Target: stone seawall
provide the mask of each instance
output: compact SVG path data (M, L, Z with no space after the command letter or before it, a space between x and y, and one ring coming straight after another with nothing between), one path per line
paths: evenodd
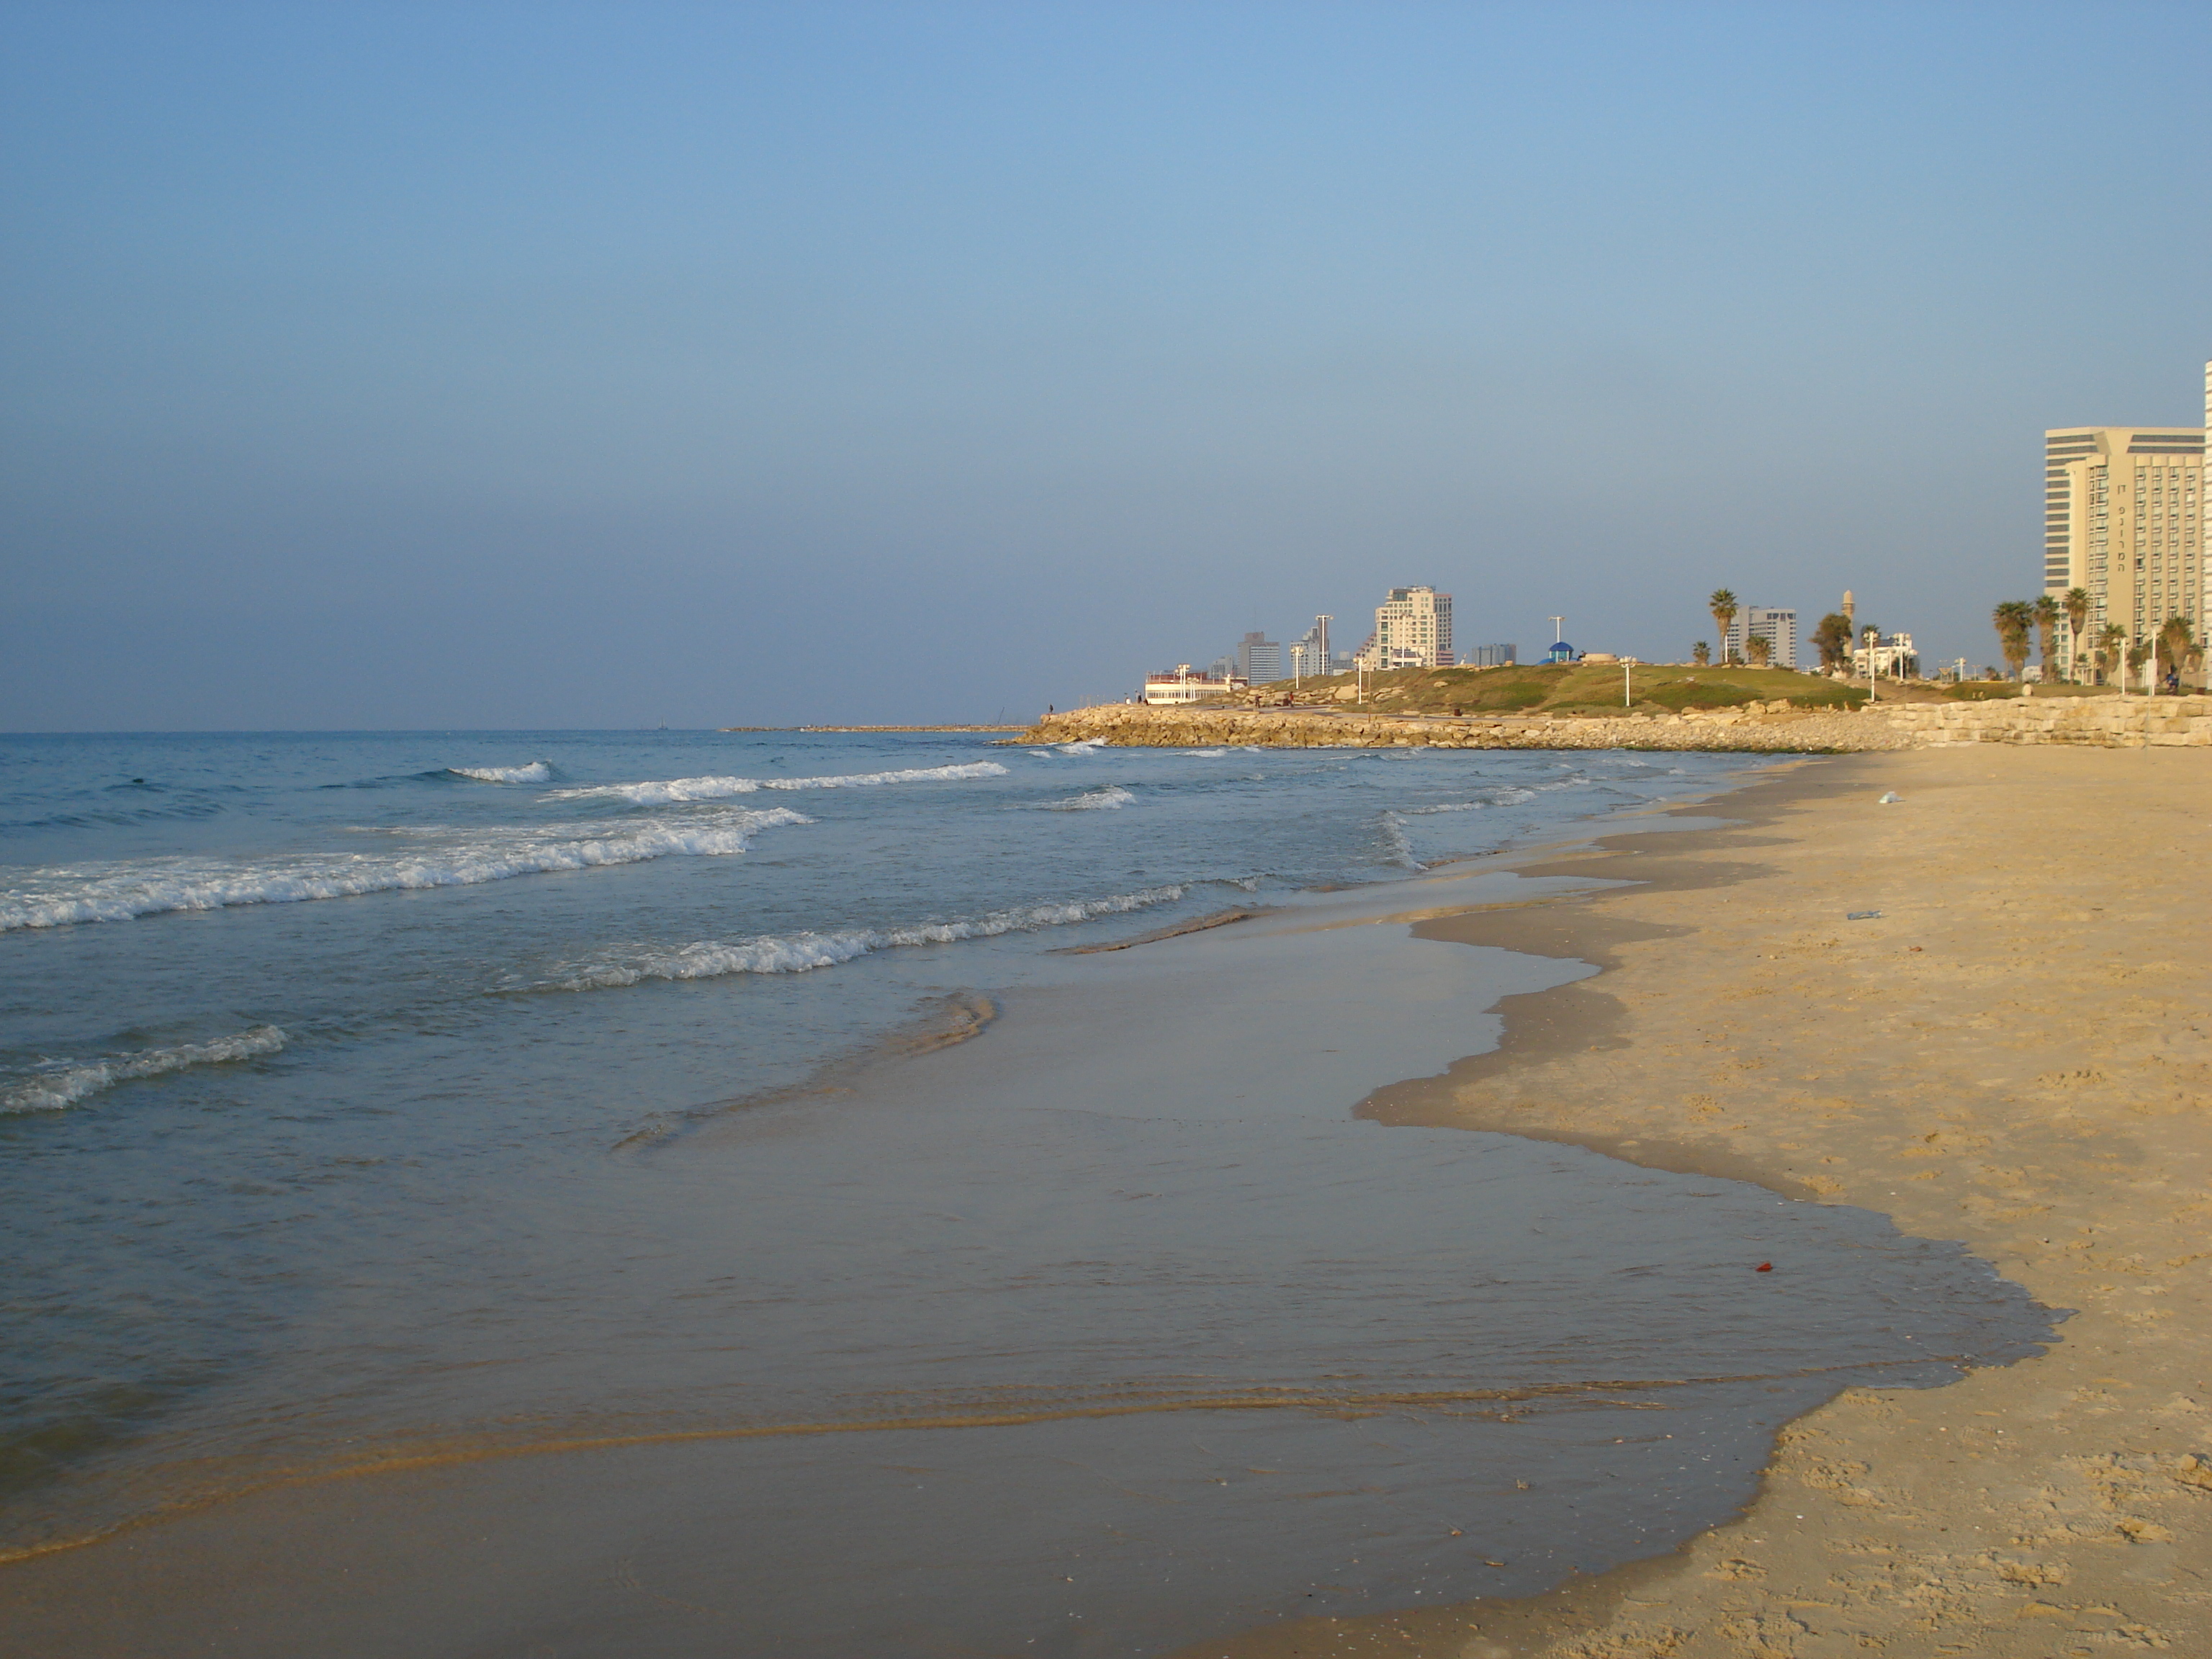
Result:
M1984 743L2076 744L2098 747L2212 746L2212 697L2114 698L2022 698L1975 703L1898 703L1872 706L1854 713L1796 708L1778 702L1723 710L1589 715L1525 714L1461 718L1342 714L1299 709L1243 711L1103 705L1049 716L1011 741L1029 744L1091 741L1120 747L1303 746L1675 750L1787 753L1855 752Z
M2212 746L2212 696L2119 697L2116 696L2088 698L2030 697L1982 703L1897 704L1884 711L1887 720L1919 747L1980 743L2082 745L2101 747Z

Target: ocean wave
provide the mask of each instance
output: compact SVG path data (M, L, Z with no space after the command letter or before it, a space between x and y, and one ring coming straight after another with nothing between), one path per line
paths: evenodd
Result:
M1221 747L1180 751L1184 755L1190 757L1213 758L1224 757L1228 751Z
M563 799L612 796L639 805L655 805L718 799L767 790L782 791L878 786L910 782L983 778L1006 775L1007 768L994 761L866 774L779 779L757 779L737 776L706 776L666 781L581 787L552 792L547 799Z
M1536 790L1502 785L1495 789L1485 792L1483 797L1464 802L1447 803L1401 809L1406 817L1481 810L1494 806L1522 804L1534 798ZM1539 786L1539 787L1553 787L1558 786Z
M64 1109L123 1081L156 1076L198 1066L240 1060L278 1053L287 1045L287 1036L279 1027L261 1025L241 1033L203 1042L142 1051L95 1061L58 1064L35 1073L0 1092L0 1112L17 1113Z
M1385 861L1415 872L1427 868L1414 854L1405 829L1404 816L1396 811L1385 811L1381 816L1380 828L1381 838L1386 849Z
M1041 810L1071 811L1076 811L1117 810L1136 802L1137 797L1132 792L1118 786L1109 786L1063 799L1036 804Z
M670 856L724 856L744 853L757 830L813 821L794 811L777 809L727 813L713 823L640 823L615 833L587 833L582 825L537 830L512 830L457 839L444 846L411 853L306 856L253 862L179 858L49 868L40 884L0 889L0 931L130 920L150 915L360 896L374 892L477 884L520 876L631 864Z
M502 783L532 784L549 781L552 775L550 763L537 761L518 767L453 767L447 769L450 774L480 781Z
M840 964L882 949L947 943L1070 925L1179 900L1188 890L1174 885L1090 901L1038 904L990 913L976 918L890 927L767 936L731 944L702 940L672 950L643 949L628 957L575 966L542 988L579 990L631 986L647 981L700 980L739 974L795 974Z

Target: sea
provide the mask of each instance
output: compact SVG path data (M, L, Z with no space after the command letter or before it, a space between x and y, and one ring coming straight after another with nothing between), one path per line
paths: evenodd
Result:
M458 732L0 737L0 1620L9 1574L177 1531L274 1490L366 1489L436 1467L447 1511L507 1539L507 1571L456 1565L448 1588L327 1617L306 1606L266 1650L602 1653L1155 1653L1274 1619L1520 1594L1674 1544L1746 1500L1778 1426L1852 1382L1927 1387L2040 1351L2050 1316L1983 1263L1866 1213L1505 1137L1358 1121L1364 1093L1494 1043L1498 998L1585 975L1584 966L1409 939L1391 908L1528 896L1497 854L1585 836L1728 788L1758 762L1726 755L1031 746L974 732ZM552 1491L624 1534L526 1549L507 1522ZM1099 950L1234 910L1254 920L1132 950ZM246 1617L219 1597L170 1631Z

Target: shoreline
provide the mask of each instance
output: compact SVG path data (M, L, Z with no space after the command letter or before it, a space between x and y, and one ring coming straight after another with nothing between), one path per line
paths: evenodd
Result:
M1048 1265L1068 1249L1068 1199L1142 1219L1137 1234L1151 1248L1181 1237L1199 1252L1194 1279L1131 1260L1131 1282L1208 1284L1222 1256L1224 1206L1260 1202L1255 1220L1289 1230L1329 1274L1357 1269L1373 1278L1371 1293L1341 1305L1308 1298L1301 1273L1282 1281L1300 1317L1261 1319L1238 1345L1281 1338L1295 1362L1221 1354L1195 1327L1196 1348L1164 1348L1103 1385L1110 1413L1097 1414L1081 1374L1015 1371L1016 1389L986 1379L934 1413L896 1410L896 1392L873 1399L875 1389L896 1386L871 1369L870 1400L850 1401L851 1419L809 1414L793 1433L724 1433L753 1413L702 1397L648 1410L643 1396L606 1420L518 1416L428 1437L403 1431L349 1444L345 1457L299 1461L283 1489L235 1490L194 1513L21 1564L0 1581L9 1611L88 1653L145 1651L141 1618L178 1632L227 1629L240 1651L298 1650L351 1625L401 1644L391 1626L441 1620L408 1634L429 1643L416 1650L459 1651L432 1634L466 1624L486 1636L526 1630L585 1651L614 1650L583 1636L612 1616L655 1628L705 1615L745 1522L715 1506L782 1452L814 1468L857 1460L879 1472L927 1465L988 1492L994 1459L1079 1470L1101 1457L1155 1456L1158 1469L1139 1484L1184 1479L1184 1550L1211 1548L1224 1485L1253 1474L1294 1482L1283 1498L1254 1488L1224 1568L1242 1553L1263 1581L1296 1577L1231 1596L1227 1583L1194 1577L1176 1595L1195 1599L1146 1647L1297 1606L1309 1574L1330 1594L1303 1603L1344 1613L1372 1604L1357 1561L1366 1523L1346 1528L1340 1505L1325 1514L1300 1502L1302 1484L1441 1505L1470 1534L1437 1530L1400 1548L1440 1552L1462 1588L1520 1594L1555 1577L1574 1560L1625 1559L1678 1500L1708 1521L1735 1501L1777 1426L1804 1405L1804 1395L1765 1401L1757 1389L1670 1417L1668 1426L1711 1438L1726 1468L1676 1474L1673 1457L1644 1436L1636 1454L1654 1467L1627 1506L1589 1501L1623 1472L1586 1438L1638 1435L1644 1383L1725 1385L1736 1374L1773 1375L1777 1367L1729 1361L1686 1368L1666 1357L1669 1337L1611 1363L1620 1320L1601 1321L1586 1334L1608 1351L1598 1370L1564 1374L1571 1405L1500 1414L1488 1379L1473 1394L1424 1382L1437 1361L1395 1362L1362 1382L1367 1336L1321 1334L1333 1316L1365 1333L1394 1297L1408 1321L1398 1340L1455 1341L1418 1310L1525 1259L1532 1273L1560 1253L1513 1243L1524 1230L1506 1226L1500 1249L1463 1237L1459 1248L1483 1251L1446 1279L1360 1237L1361 1249L1325 1247L1333 1217L1382 1236L1449 1237L1450 1220L1470 1201L1521 1202L1527 1182L1483 1168L1568 1178L1555 1200L1571 1211L1579 1192L1609 1216L1643 1202L1636 1170L1481 1137L1385 1134L1349 1110L1380 1079L1444 1072L1497 1024L1490 1010L1513 990L1581 974L1581 965L1509 957L1419 939L1411 930L1425 918L1506 912L1531 895L1587 884L1506 870L1497 858L1334 892L1311 905L1279 908L1177 936L1149 958L1126 951L1073 959L1040 956L1027 981L949 1000L938 1024L948 1037L970 1034L1004 1006L1013 1014L987 1043L892 1042L834 1078L835 1112L817 1116L807 1098L752 1103L690 1125L682 1146L638 1144L617 1162L647 1178L653 1169L709 1202L688 1214L669 1242L684 1241L684 1279L746 1256L728 1245L750 1237L740 1227L749 1205L732 1186L755 1160L799 1157L814 1133L855 1154L894 1139L901 1150L878 1160L884 1193L926 1210L932 1233L942 1225L966 1229L985 1190L1012 1194L1019 1212L1042 1220ZM1057 1512L1085 1526L1164 1524L1150 1498L1112 1481L1071 1489L1077 1503ZM605 1578L605 1558L636 1547L599 1542L603 1529L664 1525L678 1515L681 1544L654 1543L647 1602L626 1580ZM1453 1453L1443 1458L1401 1458L1386 1468L1374 1462L1374 1429L1387 1419L1396 1438L1430 1433ZM975 1543L1010 1594L1035 1540L1006 1540L1006 1548ZM1019 1145L1065 1146L1014 1181L1000 1178L992 1150L1020 1159ZM1189 1469L1186 1450L1194 1430L1221 1451L1220 1480ZM1539 1489L1498 1514L1482 1495L1525 1471ZM1175 1298L1146 1301L1134 1352L1174 1316ZM1005 1425L1012 1439L947 1436L922 1422ZM1073 1171L1076 1186L1041 1207L1027 1189L1054 1171ZM868 1170L844 1152L827 1160L845 1188ZM964 1194L937 1184L930 1160L981 1184ZM1632 1324L1641 1293L1592 1283L1601 1300L1628 1297L1620 1309ZM1574 858L1572 850L1537 846L1506 856L1523 862ZM1767 1224L1754 1194L1731 1199L1754 1230ZM1147 1109L1171 1139L1128 1139ZM798 1194L815 1190L763 1169L755 1180ZM295 1642L254 1644L242 1629L282 1629ZM1511 1381L1507 1397L1525 1406L1550 1390ZM1536 1338L1549 1314L1514 1320L1503 1328ZM1349 1553L1352 1586L1338 1583L1326 1558ZM1560 823L1548 836L1586 836L1604 820ZM739 1640L733 1651L801 1651L799 1646ZM1476 1419L1519 1423L1500 1436L1470 1433ZM844 1419L877 1432L806 1434ZM1468 1577L1464 1553L1499 1558ZM1076 1616L1098 1617L1115 1604L1078 1602ZM848 1504L813 1519L849 1528ZM1060 1596L1056 1573L1024 1593ZM1185 1313L1211 1322L1212 1291ZM325 1564L349 1563L343 1585L329 1582ZM1086 1241L1084 1260L1121 1258ZM1014 1602L981 1604L996 1618L1012 1615ZM907 1229L879 1225L868 1236L899 1239ZM1216 1170L1248 1170L1218 1188ZM1141 1030L1140 1046L1109 1034ZM905 1502L896 1483L880 1502Z
M1595 836L1590 847L1511 863L1525 873L1635 882L1414 925L1419 935L1592 962L1599 975L1505 1001L1499 1044L1434 1078L1378 1089L1358 1110L1382 1124L1453 1126L1577 1145L1650 1167L1748 1180L1793 1198L1874 1208L1913 1236L1954 1239L2069 1318L2046 1354L1928 1391L1852 1389L1785 1428L1751 1504L1673 1550L1526 1599L1280 1625L1184 1649L1176 1659L1377 1653L1470 1659L1973 1653L2011 1659L2212 1641L2212 1400L2204 1376L2206 1188L2212 1165L2197 1118L2212 1102L2212 1042L2202 1015L2212 975L2188 957L2209 908L2189 880L2212 798L2212 764L2186 755L1975 750L1826 759L1711 798L1727 828ZM2130 827L2129 857L2081 864L2041 853L2060 825L2071 848Z
M1656 817L1729 817L1722 827L1648 831L1586 819L1587 839L1506 852L1481 860L1480 870L1561 882L1549 897L1413 908L1407 883L1343 894L1352 908L1390 912L1316 924L1330 928L1395 922L1419 939L1594 963L1598 975L1485 1005L1505 1026L1495 1048L1426 1079L1372 1088L1354 1115L1385 1124L1451 1126L1589 1147L1633 1164L1751 1181L1793 1196L1819 1195L1893 1214L1905 1231L1937 1238L1971 1237L1960 1225L1929 1225L1817 1171L1777 1160L1772 1147L1746 1144L1730 1112L1670 1121L1659 1109L1618 1121L1588 1109L1590 1099L1531 1079L1618 1065L1645 1054L1653 1038L1638 976L1693 948L1706 914L1667 914L1669 904L1736 904L1762 884L1788 880L1806 842L1796 820L1833 809L1884 830L1909 823L1909 812L1871 806L1891 768L2034 769L2060 778L2087 765L2131 774L2148 766L2203 786L2203 764L2175 756L2049 756L2013 753L1875 757L1793 766L1652 813ZM2052 1365L2057 1353L1975 1374L1940 1389L1855 1389L1785 1427L1759 1498L1738 1519L1705 1528L1677 1548L1521 1601L1491 1600L1409 1613L1348 1616L1279 1625L1190 1644L1187 1656L1392 1652L1488 1659L1508 1654L1630 1659L1652 1655L1825 1654L1806 1611L1819 1586L1783 1583L1793 1564L1759 1552L1770 1540L1741 1536L1747 1527L1773 1528L1777 1492L1796 1514L1820 1498L1856 1514L1884 1504L1886 1468L1851 1432L1826 1425L1874 1401L1878 1428L1904 1416L1931 1421L1966 1390ZM2064 1582L2016 1548L1983 1565L2002 1595ZM2148 1499L2122 1538L2138 1562L2180 1534ZM1955 1632L1949 1625L1885 1634L1890 1651L1933 1653ZM1247 929L1233 927L1183 938L1175 950L1212 949ZM2082 1306L2048 1290L2007 1260L2002 1269L2054 1305ZM2188 1466L2169 1462L2179 1501L2202 1500ZM933 1066L975 1046L959 1042L923 1061ZM2139 802L2112 787L2097 792L2118 807ZM1935 786L1902 783L1909 807ZM2079 1322L2060 1330L2062 1350L2075 1340ZM1920 1617L1928 1600L1906 1597L1906 1612ZM2050 1638L2054 1626L2040 1623L2026 1638ZM1297 921L1277 910L1261 927ZM2042 1659L2049 1648L2017 1648Z

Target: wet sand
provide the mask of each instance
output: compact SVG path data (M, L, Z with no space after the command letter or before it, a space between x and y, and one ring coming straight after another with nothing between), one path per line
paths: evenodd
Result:
M1645 884L1425 924L1424 934L1596 962L1602 975L1506 1003L1504 1044L1438 1079L1381 1091L1363 1109L1382 1121L1489 1128L1592 1147L1654 1166L1752 1179L1781 1193L1885 1211L1909 1234L1960 1240L2048 1304L2077 1310L2049 1355L1933 1391L1851 1390L1791 1425L1749 1510L1674 1553L1528 1598L1366 1620L1310 1620L1187 1650L1239 1659L1381 1652L1465 1659L1973 1655L2012 1659L2132 1651L2212 1652L2212 1363L2206 1276L2212 1265L2212 954L2205 948L2212 758L2194 753L1968 748L1821 760L1724 799L1739 828L1624 837L1534 866Z

